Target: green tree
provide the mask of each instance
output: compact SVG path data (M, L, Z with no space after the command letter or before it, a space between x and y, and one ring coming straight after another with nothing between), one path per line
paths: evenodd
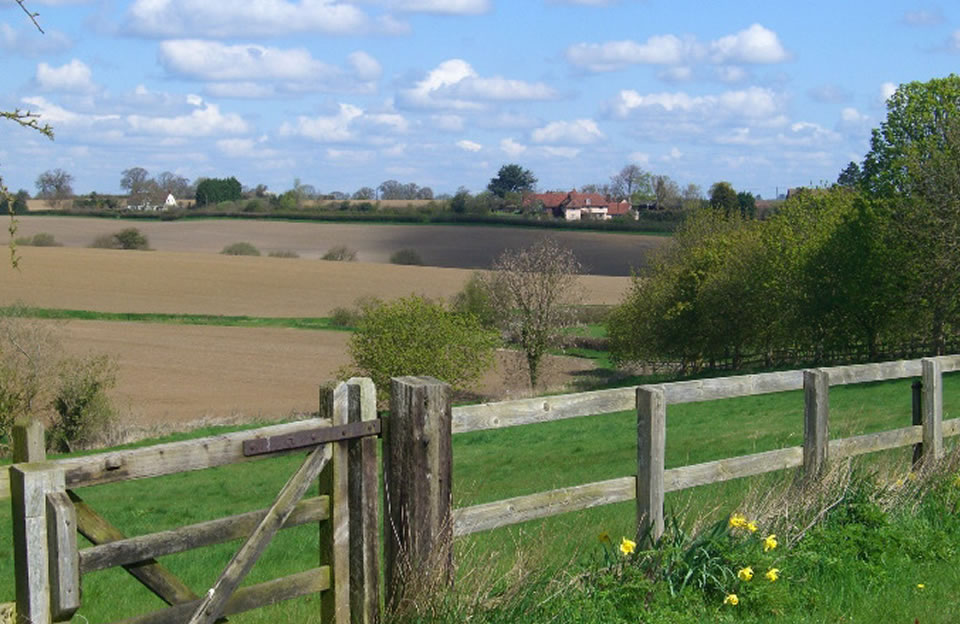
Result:
M742 191L737 194L738 205L741 217L746 218L756 218L756 197L751 193L746 191Z
M370 301L362 304L359 322L348 343L348 349L354 369L342 372L346 375L358 373L372 378L381 397L389 390L390 377L410 375L430 375L451 384L454 388L463 389L475 381L492 365L494 350L498 343L496 332L484 329L474 315L454 313L441 302L432 301L420 296L412 296L388 302Z
M946 146L949 123L955 118L960 97L960 76L952 74L944 78L939 78L924 82L912 82L901 85L887 101L887 116L884 122L871 133L870 150L864 159L862 185L873 197L906 196L912 191L906 161L912 161L914 167L928 160Z
M151 190L149 174L147 170L141 167L132 167L123 171L121 177L120 186L128 192L131 200L138 203L144 201Z
M491 179L487 187L490 192L502 199L506 197L507 193L520 193L534 190L537 183L537 179L529 169L525 169L517 164L505 164L500 169L497 176Z
M656 200L653 175L634 164L625 165L616 175L611 177L610 194L616 199L628 199L634 204L649 203Z
M461 214L466 211L470 197L470 192L466 188L461 186L449 203L450 208L454 213Z
M197 205L214 205L221 202L230 201L236 201L242 199L242 186L238 180L234 177L224 179L210 178L205 179L198 183L196 191Z
M837 185L849 188L855 188L860 186L862 177L862 173L859 165L855 162L851 161L841 172L838 176Z
M504 251L493 263L492 270L485 279L486 287L499 324L510 340L518 345L525 355L531 387L536 387L542 359L548 350L559 345L564 329L576 322L571 307L579 300L578 281L581 266L572 251L560 246L553 238L542 238L527 248Z
M709 203L715 209L728 216L732 215L740 211L740 204L737 193L729 182L724 181L720 181L711 186L709 194Z

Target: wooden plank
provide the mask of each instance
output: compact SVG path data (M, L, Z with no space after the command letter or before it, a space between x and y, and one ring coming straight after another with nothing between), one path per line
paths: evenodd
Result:
M325 624L348 624L350 613L350 588L349 545L351 529L349 522L348 477L348 450L346 442L331 443L332 459L319 476L319 491L328 493L331 501L331 519L319 526L319 560L321 565L329 566L331 570L331 588L321 596L319 621ZM329 419L335 429L347 424L351 390L356 394L360 388L352 388L343 382L333 387L321 385L319 409L320 415Z
M350 611L352 624L376 624L380 622L379 559L379 483L377 449L377 440L372 437L348 442L348 497L350 536ZM375 386L370 378L351 378L346 382L350 390L348 422L368 422L377 419Z
M637 389L636 399L637 411L637 436L636 517L637 541L648 538L655 543L664 532L664 481L666 418L666 405L663 388L656 386L642 386Z
M803 459L803 449L798 446L737 457L717 460L665 470L664 487L665 491L670 492L713 483L801 466Z
M960 418L954 418L956 419L943 420L942 426L943 436L948 437L960 435Z
M330 445L322 445L313 450L298 470L288 481L282 489L267 513L247 540L230 561L217 581L193 612L187 624L211 624L222 615L227 601L239 586L269 544L273 537L292 512L295 505L301 499L330 458L331 450Z
M56 621L68 621L80 606L80 576L77 543L77 525L75 508L64 490L47 494L46 501L47 534L48 544L50 588L50 607L52 619Z
M429 377L400 377L392 380L389 418L384 422L383 456L385 541L384 545L386 609L394 609L403 603L407 579L414 576L453 580L451 493L452 459L450 389L448 385Z
M837 459L885 450L907 446L914 444L922 440L922 426L911 426L903 428L830 441L830 457Z
M960 355L947 355L943 356L940 356L936 358L940 363L941 367L941 372L944 373L954 372L960 370Z
M829 390L830 382L828 374L822 370L803 370L804 400L804 431L803 460L804 472L807 477L814 478L820 475L828 460L829 422Z
M922 404L923 406L922 395L922 381L915 381L911 386L911 392L912 406L911 415L912 425L918 426L922 425L923 419ZM922 441L914 445L912 461L912 467L917 468L922 461L923 449Z
M321 567L285 577L239 589L228 600L223 610L225 616L234 615L265 606L307 595L325 591L329 588L329 568ZM148 614L120 621L115 624L182 624L200 604L199 600L167 608Z
M315 428L320 424L316 418L296 422L259 428L254 430L235 432L202 438L121 451L57 460L57 464L65 469L67 487L76 488L134 479L154 477L215 467L240 462L261 460L262 456L244 457L242 448L244 440L294 433ZM303 451L292 450L288 453L277 453L269 457Z
M663 384L664 392L667 404L687 403L795 390L802 389L802 370L787 371L728 377L723 377Z
M162 556L178 553L197 548L248 537L269 510L263 509L255 511L213 520L171 530L125 539L87 548L80 551L80 572L84 574L113 567L131 564ZM329 513L329 500L327 495L300 501L281 528L288 528L327 519Z
M8 470L11 478L12 500L11 504L14 559L14 576L18 621L36 624L48 624L53 621L50 608L49 549L47 533L46 506L46 494L64 490L64 474L51 461L12 465Z
M850 365L822 368L829 376L831 386L858 383L863 383L920 376L921 371L920 360L901 360L895 361L857 365Z
M560 395L456 407L452 411L452 434L538 423L584 416L630 410L634 410L636 386L630 387Z
M136 563L123 566L125 570L156 595L170 605L186 603L199 598L194 592L164 566L152 558ZM94 544L100 544L127 539L125 535L101 516L87 504L75 492L67 491L76 511L78 531Z
M570 487L461 508L454 511L454 536L459 537L482 531L490 530L527 521L590 508L603 505L633 500L636 495L636 477L631 476Z
M942 377L940 362L937 358L923 358L922 363L922 394L923 460L929 467L944 457L942 426L943 400L942 391Z

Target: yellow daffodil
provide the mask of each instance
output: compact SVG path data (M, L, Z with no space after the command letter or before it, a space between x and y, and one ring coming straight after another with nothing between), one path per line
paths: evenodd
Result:
M917 477L917 473L910 471L907 475L907 479L910 481L916 481Z
M608 544L612 542L611 538L608 532L606 531L605 531L598 535L598 540L602 543L606 543Z
M775 534L771 534L765 538L763 542L764 553L774 549L778 546L778 542Z
M753 577L754 573L752 567L748 566L739 570L737 574L739 579L743 581L749 582Z
M771 582L775 582L779 578L779 574L780 570L777 568L771 568L766 572L764 576Z
M623 537L619 548L622 554L626 556L632 554L635 550L636 546L636 542Z
M747 520L743 515L739 514L732 514L729 520L729 528L746 528L748 524Z
M734 606L738 605L739 601L737 594L729 594L724 598L723 605L730 605Z
M755 533L758 529L758 527L756 523L752 521L751 521L747 523L746 527L751 533Z
M925 584L921 583L918 583L916 587L917 587L918 590L922 590L925 589Z

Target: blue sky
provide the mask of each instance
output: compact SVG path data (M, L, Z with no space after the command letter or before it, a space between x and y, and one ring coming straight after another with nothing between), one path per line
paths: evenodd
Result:
M140 165L154 175L166 170L191 178L236 176L244 185L266 184L274 192L289 189L295 177L323 192L349 192L390 179L432 187L436 193L483 189L502 164L516 162L534 171L542 191L605 182L627 163L707 189L719 179L768 198L790 186L833 181L848 161L863 159L871 130L885 118L884 98L900 83L946 76L960 67L960 5L886 1L728 2L633 0L237 0L27 1L47 33L39 34L12 0L0 0L0 109L29 108L55 127L54 143L8 123L0 124L0 173L10 188L34 190L34 179L44 170L61 167L75 176L75 192L118 192L122 169Z

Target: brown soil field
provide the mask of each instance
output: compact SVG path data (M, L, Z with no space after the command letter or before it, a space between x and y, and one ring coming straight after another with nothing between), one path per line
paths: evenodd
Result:
M52 233L59 242L69 247L87 247L99 235L112 233L127 227L136 227L149 238L151 247L160 251L219 253L225 246L238 241L251 242L265 255L272 251L294 251L304 259L318 259L333 246L344 245L358 252L358 261L386 263L392 254L401 249L412 249L418 252L426 265L459 268L489 268L494 258L505 249L524 247L540 237L547 235L573 250L587 273L597 275L630 276L632 268L642 266L649 252L667 241L666 237L631 234L478 226L363 224L318 223L215 219L170 222L28 215L19 218L19 236L29 236L41 232Z
M136 431L159 425L181 429L202 422L268 420L287 418L316 411L318 384L335 378L337 370L349 362L345 349L349 334L341 332L170 325L89 321L56 322L67 354L78 355L107 353L118 365L118 385L111 393L121 415L122 427ZM499 352L498 363L473 390L490 400L529 395L522 374L517 374L518 360L515 353ZM545 363L543 389L555 390L570 386L577 372L590 368L586 359L550 356Z
M20 247L20 270L14 270L6 263L0 267L0 306L20 302L31 306L113 312L218 314L269 317L326 317L336 307L351 307L359 296L376 296L386 299L413 294L447 298L458 292L471 274L470 270L355 262L339 262L195 253L126 251L93 249ZM585 303L610 304L619 302L629 286L630 278L605 276L581 276Z

